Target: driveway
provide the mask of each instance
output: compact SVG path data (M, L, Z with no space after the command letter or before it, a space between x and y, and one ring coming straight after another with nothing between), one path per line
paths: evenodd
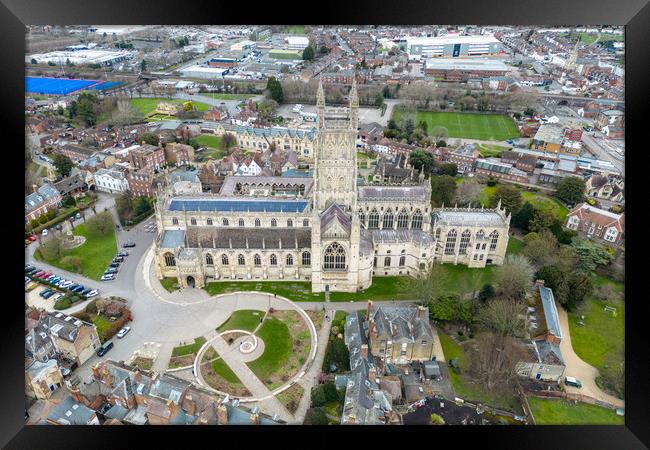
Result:
M560 325L562 329L563 338L560 347L561 352L566 365L565 376L570 376L579 379L582 384L582 388L577 388L566 385L566 392L570 393L586 395L601 401L609 403L617 407L624 408L625 404L623 400L617 398L602 391L597 385L595 380L599 373L597 369L583 361L574 351L572 347L567 311L559 306L557 308L560 320Z

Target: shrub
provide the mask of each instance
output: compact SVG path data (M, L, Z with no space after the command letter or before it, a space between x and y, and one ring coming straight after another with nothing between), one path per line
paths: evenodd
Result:
M491 187L496 186L496 185L498 182L496 179L492 178L491 178L487 180L487 186Z
M68 297L64 297L56 302L55 301L54 309L57 310L63 310L69 308L71 305L70 299Z
M311 408L307 410L305 417L304 424L307 425L327 425L328 421L327 416L325 410L321 406L317 408Z

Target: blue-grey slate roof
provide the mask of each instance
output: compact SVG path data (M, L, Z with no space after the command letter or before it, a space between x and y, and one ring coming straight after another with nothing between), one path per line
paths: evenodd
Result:
M168 208L169 211L208 211L231 212L280 212L295 213L304 211L307 205L307 201L302 200L294 201L284 200L280 201L272 200L250 200L238 199L234 200L222 199L172 199Z
M180 246L184 244L185 238L185 230L165 230L159 248L175 248Z
M47 416L48 420L54 421L62 424L79 425L87 425L91 419L95 416L95 411L74 400L71 396L68 396L53 408Z
M542 303L547 326L547 329L560 339L563 338L559 320L559 317L552 290L548 287L540 286L539 290Z

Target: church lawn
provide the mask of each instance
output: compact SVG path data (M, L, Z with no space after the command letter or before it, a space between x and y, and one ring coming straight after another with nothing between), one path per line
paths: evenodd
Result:
M271 317L266 319L256 334L259 338L263 340L265 345L263 354L257 359L251 362L247 363L250 369L264 384L268 385L271 377L285 367L292 353L292 339L289 331L289 327L282 321L274 317Z
M297 35L305 34L305 26L303 25L291 25L293 26L288 26L286 29L286 33L289 34L299 34Z
M330 292L330 301L334 302L353 301L364 301L368 300L379 301L402 300L413 300L411 297L400 289L400 281L406 277L390 276L381 277L379 276L373 276L372 283L370 287L366 290L354 293L338 292Z
M563 223L569 211L568 208L561 204L558 200L541 193L528 191L521 191L524 202L528 201L537 209L553 212L552 213Z
M203 134L196 137L195 140L202 146L203 146L215 149L220 149L221 137L219 136L208 134Z
M518 239L513 236L510 236L509 239L506 251L506 255L511 254L516 254L520 253L523 249L525 244L523 241Z
M205 338L201 336L195 339L194 343L180 346L174 347L172 351L172 357L183 356L197 353L201 347L206 342Z
M70 265L60 262L67 256L75 256L80 258L81 262L81 271L82 275L95 280L99 280L103 274L118 250L114 230L111 230L107 235L103 236L89 231L84 224L80 224L73 231L74 235L86 237L86 242L80 246L73 249L63 250L60 258L45 260L46 263L70 272L75 272L74 268ZM42 260L40 253L38 252L34 255L36 259Z
M264 311L254 310L237 310L230 316L228 320L221 325L217 330L219 332L230 330L243 330L252 332L260 324L260 320L264 317L265 313Z
M448 130L448 136L452 138L461 138L498 141L519 137L519 133L515 124L511 118L506 115L494 114L472 113L418 111L415 116L415 124L425 120L430 131L437 126L442 126ZM402 112L396 107L392 117L398 124L402 125Z
M491 406L506 409L516 413L522 413L522 408L516 396L506 396L492 393L482 389L481 385L472 382L468 376L463 373L467 363L467 357L466 352L462 345L454 341L450 336L438 329L438 334L445 358L447 362L449 378L452 384L456 396L467 401L476 402L481 402ZM458 373L448 365L451 359L457 359L461 373Z
M177 278L173 277L166 277L161 280L159 280L161 285L170 293L175 291L179 289Z
M161 102L176 104L183 104L188 100L169 98L130 98L130 103L141 111L144 116L147 116L155 111L157 106ZM204 103L192 101L193 105L196 106L199 111L205 111L209 109L210 105Z
M536 425L624 425L624 417L616 415L615 411L602 407L584 403L572 404L564 400L546 399L534 397L529 397L528 400Z
M211 296L215 295L240 291L252 291L265 292L282 296L294 301L324 301L324 293L313 294L311 291L311 282L303 281L232 281L224 281L222 282L212 282L207 284L204 288Z
M290 413L295 414L298 408L301 399L304 393L304 389L300 384L295 384L279 394L275 396L287 409Z
M477 149L480 153L483 158L492 157L499 157L503 151L509 150L513 147L507 147L489 144L477 143Z

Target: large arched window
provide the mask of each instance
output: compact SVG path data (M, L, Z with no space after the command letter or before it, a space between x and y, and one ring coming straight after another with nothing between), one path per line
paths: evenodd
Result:
M345 251L341 245L335 242L327 247L324 253L324 270L330 270L345 269L346 265L346 256Z
M213 224L213 220L211 218L207 218L207 220L206 221L208 226L212 226Z
M179 221L178 223L178 218L174 217L172 219L172 224L174 225L178 225Z
M261 266L261 258L259 254L255 254L254 257L254 265L257 266Z
M461 237L459 249L459 254L463 255L467 253L467 248L469 244L471 233L469 230L465 230L462 234Z
M388 209L384 215L383 220L383 228L385 229L389 229L393 228L393 214L391 209Z
M479 230L481 231L477 232L476 237L477 240L481 240L483 239L485 234L483 230Z
M261 222L259 218L256 218L255 221L255 227L259 227L261 226Z
M309 227L309 220L307 219L303 219L303 227Z
M225 227L229 226L229 222L227 218L223 218L222 222L223 226L227 226Z
M194 225L198 225L197 224L196 218L191 218L190 220L190 224L196 226Z
M311 264L311 257L310 252L306 251L302 253L302 265L305 266L310 266Z
M412 219L411 228L414 229L421 229L422 227L422 221L423 219L421 211L418 208L413 215Z
M244 227L245 223L244 224L244 219L242 218L241 217L238 221L239 228L240 227Z
M287 222L287 227L293 227L293 221L292 219L288 219Z
M222 265L226 266L229 265L229 260L227 255L223 253L221 259Z
M175 262L175 258L173 254L171 253L165 253L164 258L166 267L173 267L176 265Z
M435 234L435 239L438 240L440 239L441 232L441 228L437 228Z
M399 214L397 220L397 228L400 229L404 229L408 228L408 223L409 219L407 211L404 209L402 209Z
M241 254L239 254L238 257L238 264L242 266L245 265L245 259L243 255Z
M445 255L450 255L454 254L457 235L457 231L453 229L448 232L447 237L445 249Z
M368 229L378 229L379 227L379 215L376 209L374 209L370 212L368 222Z
M294 262L293 259L293 257L290 253L286 258L286 265L288 266L292 266Z
M405 265L405 256L400 256L399 262L399 266L402 267L406 266Z
M277 264L277 258L275 254L271 254L270 257L270 263L272 266L276 266Z
M274 217L272 220L271 218L271 227L277 227L277 221Z
M366 223L365 225L366 220L366 216L363 210L361 208L359 211L359 215L360 223L365 227Z
M495 229L490 235L491 240L490 247L490 251L494 251L496 249L499 238L499 234Z
M207 255L206 253L206 264L208 265L212 265L214 264L212 255L208 253Z

